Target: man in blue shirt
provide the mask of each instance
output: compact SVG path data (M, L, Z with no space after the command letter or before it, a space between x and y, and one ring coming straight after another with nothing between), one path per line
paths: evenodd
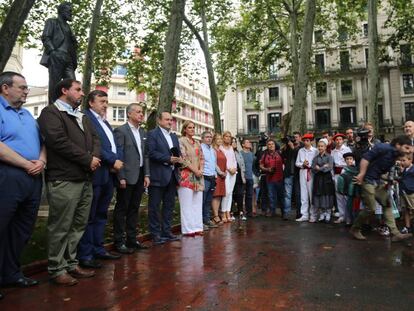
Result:
M0 285L5 286L28 287L39 284L35 280L24 277L20 269L20 255L32 232L40 203L42 182L41 174L46 164L46 154L45 149L41 144L40 136L36 121L28 111L22 107L29 91L24 77L18 73L10 72L2 72L0 76Z
M359 214L352 227L350 232L357 240L367 240L361 233L361 227L375 211L376 201L380 203L384 210L385 223L389 228L393 236L391 240L395 242L406 239L412 236L411 234L401 234L397 228L390 204L387 191L385 185L381 180L381 175L388 173L398 158L401 154L410 152L411 148L411 141L405 134L392 139L391 144L377 143L373 148L363 155L360 164L360 172L355 178L355 182L361 186L362 190L361 197L365 207Z
M203 176L204 174L204 184L205 186L203 194L203 228L205 232L211 228L216 228L217 226L210 219L211 203L216 184L216 165L217 163L215 151L211 146L212 142L212 134L209 130L202 133L202 143L201 145L204 157L205 162L204 163Z
M251 150L252 148L251 142L247 139L243 139L241 143L242 147L242 151L240 153L244 159L245 167L245 177L246 181L245 188L245 205L247 216L250 217L252 216L253 190L253 184L254 186L253 177L253 166L255 159L255 157ZM247 220L243 215L241 220Z

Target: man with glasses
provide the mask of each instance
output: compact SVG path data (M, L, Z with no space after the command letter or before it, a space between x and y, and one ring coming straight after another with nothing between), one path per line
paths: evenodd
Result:
M35 280L25 277L20 270L20 256L25 245L31 236L40 203L42 183L41 175L46 164L46 154L44 146L42 146L39 131L35 120L27 109L21 107L25 103L29 91L24 76L14 72L2 72L0 76L0 286L28 287L39 284ZM0 299L4 296L0 292Z

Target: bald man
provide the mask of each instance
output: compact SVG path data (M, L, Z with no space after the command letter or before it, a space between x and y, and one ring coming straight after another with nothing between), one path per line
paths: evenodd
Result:
M404 131L405 135L411 139L412 145L414 145L414 122L412 121L406 121L404 125Z

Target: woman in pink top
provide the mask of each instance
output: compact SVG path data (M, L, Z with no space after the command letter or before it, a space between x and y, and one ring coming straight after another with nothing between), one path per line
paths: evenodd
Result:
M232 145L231 146L232 140L232 134L228 131L223 132L223 144L220 148L226 157L226 163L227 173L225 181L226 194L223 198L221 203L222 219L223 222L230 222L230 213L232 202L232 195L234 187L236 180L237 167L237 163L234 151Z

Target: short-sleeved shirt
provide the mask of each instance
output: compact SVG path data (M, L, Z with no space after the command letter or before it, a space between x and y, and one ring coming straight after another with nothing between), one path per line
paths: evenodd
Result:
M36 121L27 109L23 108L17 109L12 107L4 97L0 95L0 141L6 145L11 149L23 157L28 160L35 160L39 159L41 147L41 141L39 129Z
M260 161L261 165L267 168L274 168L274 172L272 174L268 173L266 173L266 181L269 182L279 182L283 181L283 160L281 156L278 152L275 152L271 154L269 152L265 152L262 157Z
M379 182L382 175L389 172L392 166L395 165L396 160L400 152L394 147L388 144L382 143L378 143L370 150L364 154L363 154L362 158L370 162L366 172L365 179L369 181L375 181Z

